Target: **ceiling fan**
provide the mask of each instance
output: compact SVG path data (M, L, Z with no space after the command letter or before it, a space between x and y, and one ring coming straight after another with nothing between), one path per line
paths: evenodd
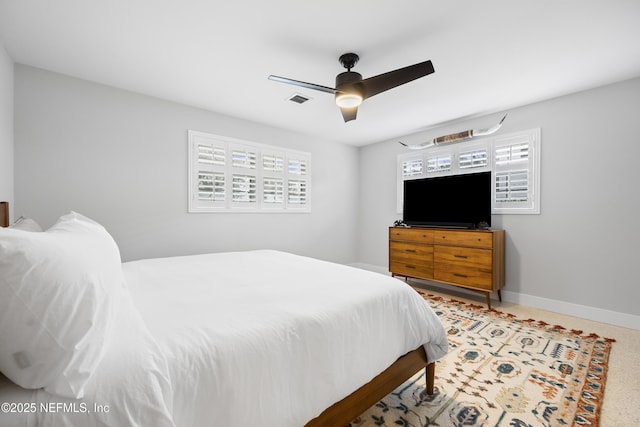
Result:
M339 61L347 71L337 74L334 88L272 75L267 78L271 80L294 85L323 92L334 94L336 103L340 109L345 122L356 119L358 107L364 100L385 91L433 73L434 69L430 60L391 71L365 79L363 79L361 74L351 70L359 60L359 56L354 53L346 53L340 56Z

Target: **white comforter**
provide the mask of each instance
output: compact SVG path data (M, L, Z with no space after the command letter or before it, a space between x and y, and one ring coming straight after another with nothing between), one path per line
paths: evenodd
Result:
M136 310L121 318L121 333L98 370L95 384L84 399L91 413L94 404L109 409L106 413L38 414L38 425L199 427L212 426L300 427L371 379L406 352L424 344L429 359L435 361L447 352L446 334L438 318L419 295L403 282L380 274L276 251L250 251L134 261L122 265ZM38 391L38 401L62 401Z

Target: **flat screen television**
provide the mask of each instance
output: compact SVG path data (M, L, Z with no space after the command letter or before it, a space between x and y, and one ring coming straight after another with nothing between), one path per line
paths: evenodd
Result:
M468 228L478 228L482 222L487 226L491 226L491 171L477 173L445 176L404 181L403 222L410 226Z

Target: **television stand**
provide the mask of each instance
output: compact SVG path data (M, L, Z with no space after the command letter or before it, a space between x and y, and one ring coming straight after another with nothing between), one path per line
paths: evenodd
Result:
M483 293L486 297L487 306L491 309L491 292L497 292L501 302L501 290L505 283L505 269L504 230L480 230L389 227L389 270L393 276L401 276L427 280L451 285Z

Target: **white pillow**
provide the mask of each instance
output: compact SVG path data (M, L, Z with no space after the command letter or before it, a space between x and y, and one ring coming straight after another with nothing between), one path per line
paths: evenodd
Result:
M39 224L34 220L30 218L20 217L10 226L10 228L20 230L34 232L42 232L43 230Z
M0 230L0 371L17 384L25 388L43 388L50 393L66 397L79 398L83 396L84 389L104 354L104 344L114 316L114 303L124 283L119 250L113 239L101 225L79 214L73 212L60 218L54 226L42 233L27 233L9 228Z

